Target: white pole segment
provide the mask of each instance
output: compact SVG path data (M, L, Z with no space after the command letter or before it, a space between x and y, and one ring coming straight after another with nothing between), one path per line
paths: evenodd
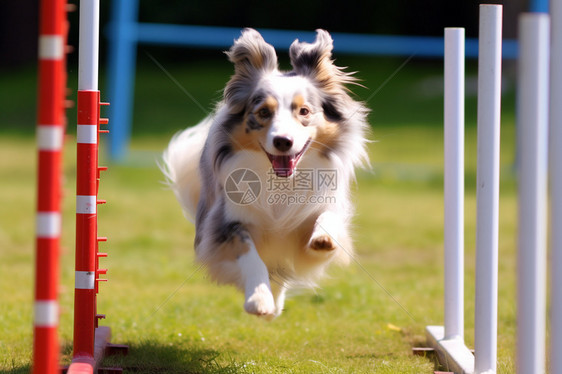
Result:
M517 364L518 374L541 374L545 372L545 325L546 303L546 217L548 130L548 87L549 51L549 18L547 14L529 13L519 16L519 57L517 114L519 135L520 157L519 179L518 264L518 315Z
M80 0L79 19L79 61L78 84L78 90L94 91L98 91L98 74L99 52L99 0Z
M499 158L500 136L501 80L502 5L480 5L478 77L478 107L477 183L476 273L475 326L475 373L495 373L497 357L497 297L498 275L498 228L499 206Z
M464 336L464 54L464 48L465 32L464 28L445 28L444 68L444 233L445 284L444 293L445 312L444 321L444 336L445 340L458 339L463 340Z
M550 101L550 164L551 186L551 309L551 374L562 374L562 0L550 0L551 24Z

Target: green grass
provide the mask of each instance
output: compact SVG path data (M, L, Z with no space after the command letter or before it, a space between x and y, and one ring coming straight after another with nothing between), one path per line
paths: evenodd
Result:
M102 324L112 327L113 341L130 345L130 354L125 358L110 358L107 365L120 365L133 373L432 373L436 366L432 358L412 356L410 347L424 343L424 326L443 323L443 260L442 145L440 96L421 96L414 88L439 74L439 68L431 64L407 66L371 99L374 143L369 147L374 170L360 173L354 194L357 210L354 225L357 261L344 268L333 268L317 290L297 292L287 301L284 315L269 324L243 312L241 294L232 288L215 286L193 262L193 226L184 219L172 193L161 184L162 177L151 158L164 148L170 134L203 115L157 68L146 64L138 72L136 124L138 130L132 148L145 151L142 162L111 166L100 183L100 197L109 203L99 207L99 234L110 238L99 249L110 254L101 264L108 269L109 282L100 286L99 311L108 317ZM23 373L29 370L32 345L32 324L35 176L36 156L30 130L0 132L0 259L2 266L0 281L0 327L0 373ZM502 135L502 191L501 198L498 368L500 373L514 373L515 317L515 191L512 173L514 136L513 119L508 97ZM70 138L65 149L64 188L64 223L60 299L61 307L60 332L65 362L71 351L73 298L75 148ZM467 113L466 252L466 341L473 346L476 138L473 114ZM206 108L228 75L228 70L213 65L206 69L171 67L172 73ZM387 59L373 67L368 60L349 61L372 90L355 90L366 100L402 62ZM19 122L29 125L34 86L27 82L18 97L29 104L16 106L13 97L2 109L12 126ZM29 78L29 70L4 76L8 86L17 86L18 76ZM471 97L466 110L471 111L475 100Z

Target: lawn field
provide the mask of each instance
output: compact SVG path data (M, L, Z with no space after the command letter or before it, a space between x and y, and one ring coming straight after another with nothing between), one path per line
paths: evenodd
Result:
M372 169L359 172L353 194L357 209L354 223L355 257L348 267L334 267L316 289L296 292L287 300L285 313L270 323L244 313L242 295L233 288L213 284L193 261L193 226L184 219L171 191L166 189L155 161L174 131L205 113L183 115L201 110L179 105L148 111L149 89L163 106L170 104L159 90L184 103L189 100L156 68L145 67L138 73L137 104L138 134L133 138L131 158L124 164L111 166L103 175L98 195L109 202L99 207L99 235L110 239L99 248L110 255L101 265L108 268L108 282L101 284L98 311L108 316L101 324L111 326L114 342L130 345L129 357L108 359L107 365L120 365L129 373L430 373L438 367L432 357L412 356L411 347L425 344L424 326L443 323L443 219L441 95L421 97L407 87L425 87L440 71L431 65L407 66L395 79L384 83L400 64L384 60L382 71L369 68L368 61L359 61L356 69L364 72L364 84L372 88L360 94L374 110L370 150ZM2 128L0 135L0 317L0 373L28 373L32 348L32 320L36 151L31 131ZM514 373L515 327L516 214L514 174L514 120L508 104L502 125L502 171L500 211L500 250L498 366L499 373ZM75 140L70 127L65 149L64 186L64 222L61 259L60 324L63 362L69 362L71 350L74 276ZM466 339L469 346L473 345L476 142L475 113L469 112L466 134ZM200 87L200 81L216 82L206 92L190 92L208 107L228 75L228 70L175 69L170 70L182 85ZM5 103L6 123L34 122L31 114ZM467 103L467 111L474 107L474 97ZM15 87L17 77L6 81Z

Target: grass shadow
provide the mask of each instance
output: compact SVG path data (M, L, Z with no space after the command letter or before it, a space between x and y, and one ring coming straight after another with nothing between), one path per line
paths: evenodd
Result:
M4 369L0 370L0 374L29 374L31 371L31 366L29 365L25 365L23 366L10 369Z
M236 363L234 359L226 358L218 351L190 346L165 345L164 343L155 341L146 341L139 343L126 343L129 347L128 356L118 355L106 357L102 363L102 368L118 367L123 369L123 373L146 374L196 374L204 374L208 373L219 374L232 374L247 373L243 363ZM0 374L29 374L31 370L31 363L21 366L8 369L0 369ZM61 347L61 366L68 365L72 355L72 344Z
M190 346L165 345L161 342L153 341L144 341L140 343L125 343L129 345L129 352L127 356L120 355L107 357L103 362L103 367L118 367L123 368L123 373L138 373L151 374L170 373L168 374L181 373L187 374L196 373L217 373L221 374L240 373L247 373L243 364L237 363L232 359L226 358L218 351L211 349L207 349Z
M61 354L59 358L61 367L71 362L73 346L72 342L61 342L60 349ZM31 373L32 369L32 362L28 363L30 364L25 364L21 366L17 366L14 364L12 364L12 368L6 368L0 369L0 374L27 374ZM32 360L31 356L29 360Z
M422 336L413 336L408 339L409 340L411 349L414 354L424 358L433 364L434 368L434 372L450 372L446 365L442 364L439 360L437 353L432 349L426 351L422 351L414 352L414 348L429 348L428 343L426 338Z

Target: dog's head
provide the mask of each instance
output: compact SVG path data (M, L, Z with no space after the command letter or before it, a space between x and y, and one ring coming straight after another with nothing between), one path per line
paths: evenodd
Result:
M261 35L253 29L245 29L227 54L236 71L225 88L224 98L230 113L241 119L241 126L232 129L231 137L234 149L251 149L260 151L268 157L276 176L287 177L292 175L301 157L305 157L308 149L316 149L327 158L333 153L344 152L354 146L350 142L357 138L362 143L354 145L362 150L364 145L363 132L367 110L363 105L351 99L344 85L355 81L352 76L333 64L331 57L333 42L327 31L317 30L316 41L311 44L295 40L288 51L293 70L289 72L279 72L275 49L265 42Z

